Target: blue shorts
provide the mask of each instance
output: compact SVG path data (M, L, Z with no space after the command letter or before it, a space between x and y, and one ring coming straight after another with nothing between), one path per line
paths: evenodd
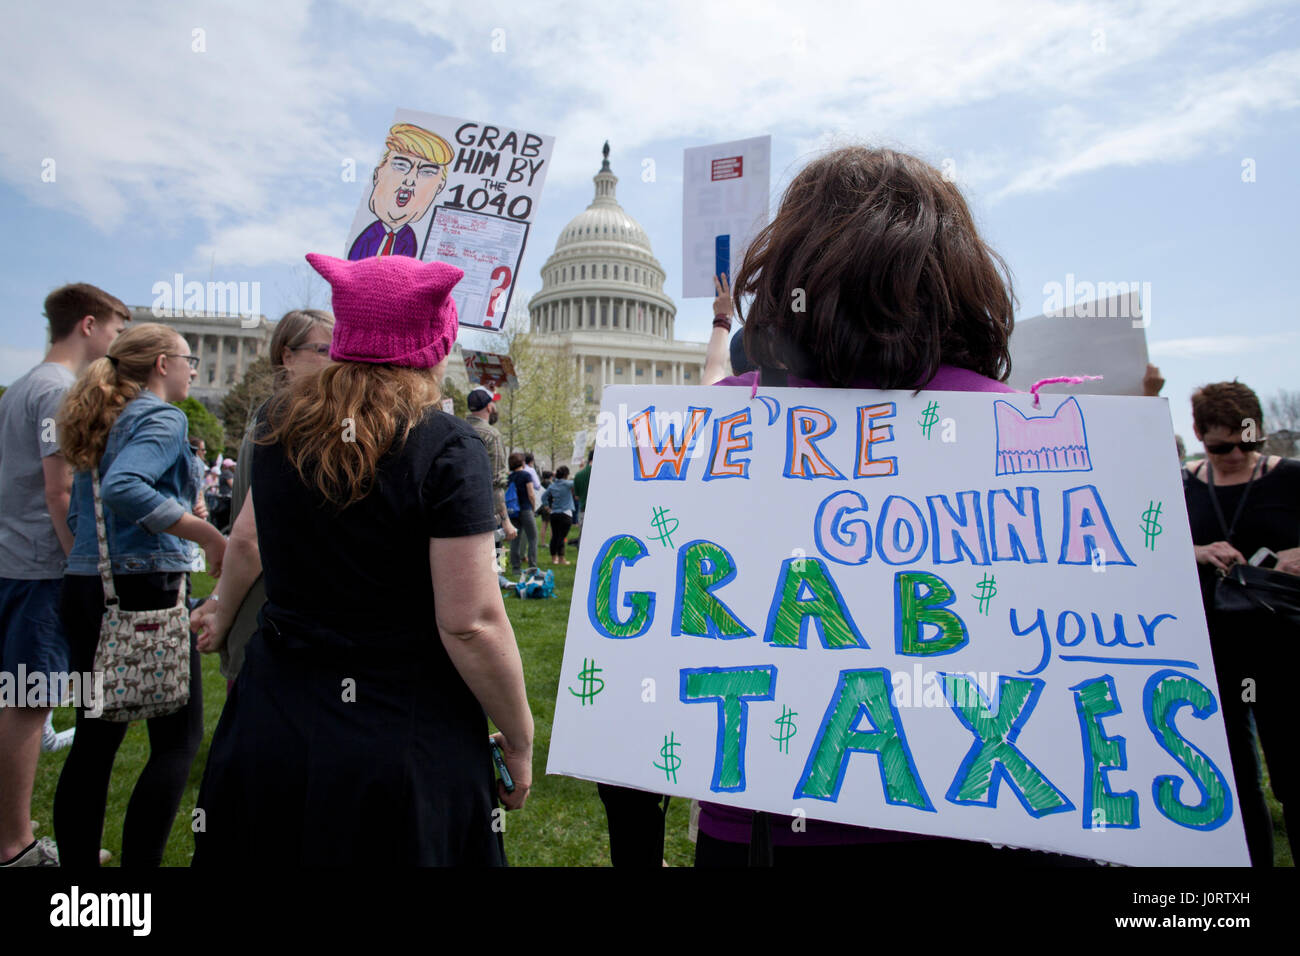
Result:
M70 667L70 650L61 622L59 610L62 579L24 580L0 578L0 669L12 676L10 681L17 681L20 673L66 674ZM58 701L47 701L44 706L57 706ZM29 703L40 704L24 698Z

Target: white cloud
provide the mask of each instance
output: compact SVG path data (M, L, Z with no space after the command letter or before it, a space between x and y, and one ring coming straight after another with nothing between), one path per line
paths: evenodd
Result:
M375 156L374 128L394 105L496 119L559 135L549 180L585 181L595 151L607 137L631 170L670 141L734 138L768 132L811 149L829 130L872 141L969 136L957 153L959 178L1005 194L1050 187L1070 176L1112 165L1184 158L1246 122L1296 105L1297 54L1282 52L1251 66L1257 46L1242 52L1221 28L1257 29L1275 0L1165 0L1160 3L1012 0L989 6L951 0L898 4L750 2L732 5L676 0L637 7L582 0L542 5L360 0L336 7L299 0L242 0L201 8L143 3L12 4L0 50L7 67L0 75L0 175L33 203L77 211L105 234L127 227L171 234L199 226L204 239L180 257L251 266L294 259L342 231L361 187L340 178L340 161L352 157L363 172ZM1221 69L1205 79L1184 51L1212 27ZM55 183L39 178L45 157L57 161ZM654 155L665 178L681 159Z
M1285 51L1270 56L1257 65L1223 71L1191 81L1164 113L1152 108L1160 97L1150 97L1144 115L1120 124L1104 124L1075 115L1062 122L1058 113L1048 129L1054 144L1052 155L1030 165L1002 188L996 198L1051 188L1068 178L1112 166L1181 161L1207 151L1225 149L1248 119L1300 107L1300 51Z
M1214 358L1226 355L1257 352L1281 345L1293 345L1298 339L1297 333L1276 333L1260 335L1233 335L1192 337L1148 342L1148 351L1153 358L1191 359Z

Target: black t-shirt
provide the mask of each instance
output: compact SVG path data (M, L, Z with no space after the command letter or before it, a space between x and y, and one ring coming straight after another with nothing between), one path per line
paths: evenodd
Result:
M407 634L437 635L429 557L429 538L463 537L494 530L497 524L492 505L492 477L485 446L468 424L431 407L400 449L392 450L380 461L374 484L366 497L343 510L325 501L314 485L303 482L279 445L256 445L254 454L252 492L268 603L275 614L312 632L336 632L350 637Z
M1247 488L1247 483L1225 486L1217 484L1213 492L1199 476L1187 475L1184 482L1186 502L1194 545L1203 545L1225 540L1224 530L1217 517L1210 495L1216 494L1226 524L1233 532L1230 542L1248 562L1259 548L1266 547L1275 552L1300 546L1300 461L1282 458L1272 469L1254 479L1236 527L1232 527L1235 513ZM1198 564L1203 596L1210 608L1216 575L1213 565Z
M518 502L519 511L532 511L532 506L528 490L531 485L531 477L527 470L521 468L510 473L508 482L514 486Z

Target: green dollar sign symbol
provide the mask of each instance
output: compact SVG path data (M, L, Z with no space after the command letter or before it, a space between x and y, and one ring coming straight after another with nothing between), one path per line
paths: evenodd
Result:
M937 412L938 406L937 402L931 401L924 410L923 415L923 419L918 422L926 439L930 439L933 426L940 420Z
M1145 538L1145 546L1150 550L1154 550L1156 537L1163 532L1159 520L1162 507L1162 503L1157 503L1152 500L1142 515L1143 522L1142 527Z
M986 573L977 586L979 593L971 596L976 598L979 602L978 609L979 613L987 615L989 603L993 596L997 595L997 590L994 577Z
M791 710L784 704L781 716L774 721L778 727L778 735L770 737L778 742L778 750L783 753L789 753L789 741L798 731L793 719L798 713Z
M679 524L678 518L666 517L667 508L652 506L652 527L659 533L655 540L669 548L673 547L671 533L676 530ZM671 521L671 527L667 525Z
M682 745L675 741L675 731L664 738L664 743L659 753L664 763L653 763L654 767L664 771L668 781L677 784L677 771L682 762L681 758L675 754L675 749Z
M579 674L582 690L576 692L572 687L568 688L573 695L580 697L581 705L585 706L588 702L594 702L594 696L604 689L605 682L597 676L603 669L596 667L594 661L584 658L583 667Z

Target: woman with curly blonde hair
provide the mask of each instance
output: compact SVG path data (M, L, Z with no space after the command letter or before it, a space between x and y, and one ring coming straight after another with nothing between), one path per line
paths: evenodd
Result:
M533 727L518 650L496 581L492 476L484 446L469 425L439 410L440 382L458 326L451 289L464 273L445 264L395 256L346 261L311 254L307 259L333 286L332 364L273 396L258 421L250 496L233 528L224 584L235 593L261 571L267 599L213 739L198 804L206 810L206 829L196 835L195 865L242 865L275 847L278 862L294 866L497 865L505 863L496 799L512 810L523 806L530 785ZM196 615L202 651L219 650L235 611L221 600ZM486 716L501 730L495 737L515 786L509 792L495 785Z
M91 470L98 468L110 562L121 608L130 611L174 607L187 572L195 567L198 543L205 549L212 574L219 574L226 541L214 527L192 513L200 481L188 443L188 420L172 403L185 399L197 364L184 338L165 325L150 323L126 331L114 340L105 357L92 363L69 392L59 415L61 449L76 472L67 522L75 536L65 573L61 610L74 672L92 672L105 603L100 573ZM159 866L203 730L200 659L190 648L190 701L178 711L148 720L150 755L133 792L123 824L122 866ZM58 782L54 806L54 824L63 866L98 866L109 781L117 750L129 725L90 717L79 707L74 742Z

